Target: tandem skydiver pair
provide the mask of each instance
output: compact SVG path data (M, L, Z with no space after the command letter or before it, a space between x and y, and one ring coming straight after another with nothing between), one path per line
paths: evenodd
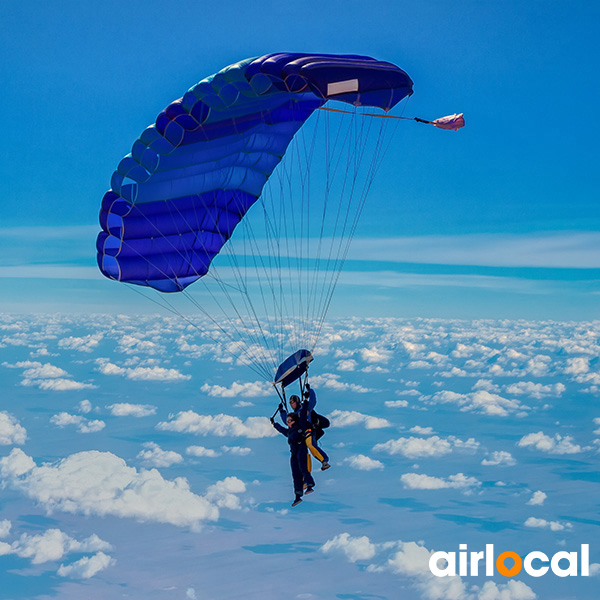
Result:
M290 463L292 474L295 498L291 506L297 506L302 500L303 494L309 494L314 491L315 481L311 474L311 459L308 450L322 465L321 470L326 470L330 468L328 455L318 446L317 441L323 434L323 429L329 426L329 420L314 411L316 403L316 395L313 389L306 382L303 402L298 395L291 395L289 402L291 411L286 412L283 402L279 404L278 411L287 428L275 422L273 415L270 420L276 430L287 437L291 452Z
M314 489L315 483L311 473L312 466L309 451L322 465L321 470L330 469L329 458L316 442L323 434L323 430L331 425L327 418L315 412L316 394L308 382L308 368L313 359L312 353L306 349L300 349L281 363L275 375L273 384L280 398L281 402L270 420L275 429L287 437L291 454L290 460L295 496L292 506L299 504L304 493L311 493ZM300 393L304 398L303 402L298 395L291 395L289 399L290 411L287 406L285 388L299 379ZM287 427L275 423L275 418L278 413Z

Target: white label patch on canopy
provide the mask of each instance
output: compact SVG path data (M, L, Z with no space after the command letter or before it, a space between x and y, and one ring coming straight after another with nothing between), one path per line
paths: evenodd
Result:
M327 90L327 96L329 96L346 93L353 92L357 92L359 88L359 83L358 79L352 79L350 80L340 81L336 82L328 83Z

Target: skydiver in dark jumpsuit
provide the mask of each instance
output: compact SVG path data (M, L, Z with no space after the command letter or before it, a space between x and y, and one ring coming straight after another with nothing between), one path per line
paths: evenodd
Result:
M294 413L300 416L301 422L304 418L308 423L306 430L306 444L309 451L322 465L321 470L326 470L330 468L329 458L325 451L319 446L317 440L323 433L321 429L319 437L318 432L311 422L311 413L315 408L317 400L314 389L307 383L304 395L305 399L303 403L297 395L292 395L289 401L291 409ZM279 406L279 412L281 419L285 422L288 414L281 403ZM310 455L308 458L309 471L311 469Z
M313 478L308 469L307 460L307 448L305 440L305 431L297 414L290 413L287 417L286 421L288 426L287 428L277 423L271 417L271 423L276 430L287 437L291 452L290 463L292 474L295 497L292 507L298 505L302 500L303 493L307 494L312 493L315 483ZM306 491L302 488L306 482L307 486Z

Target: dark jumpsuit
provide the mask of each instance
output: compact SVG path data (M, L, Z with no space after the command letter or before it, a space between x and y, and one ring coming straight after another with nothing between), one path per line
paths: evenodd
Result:
M287 437L290 448L291 455L290 460L295 495L300 498L303 494L303 484L306 483L308 487L313 487L315 484L314 480L308 469L307 462L307 449L305 441L305 432L298 422L292 429L284 427L277 423L273 423L274 428L279 432Z
M314 429L311 422L311 413L314 409L317 401L315 392L311 387L309 394L309 399L303 401L300 405L294 412L299 415L301 422L306 419L307 427L306 444L311 454L322 463L329 462L329 458L325 451L318 445ZM287 417L287 412L281 406L279 410L281 418L285 424Z

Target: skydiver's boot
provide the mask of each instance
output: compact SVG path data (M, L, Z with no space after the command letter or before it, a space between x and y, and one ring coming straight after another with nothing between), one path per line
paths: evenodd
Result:
M305 495L306 495L310 494L314 492L314 487L307 487L307 489L305 491Z
M291 506L294 507L301 503L302 501L302 497L297 495L295 498L295 499Z
M331 466L327 461L323 461L322 465L321 470L324 471L330 468Z

